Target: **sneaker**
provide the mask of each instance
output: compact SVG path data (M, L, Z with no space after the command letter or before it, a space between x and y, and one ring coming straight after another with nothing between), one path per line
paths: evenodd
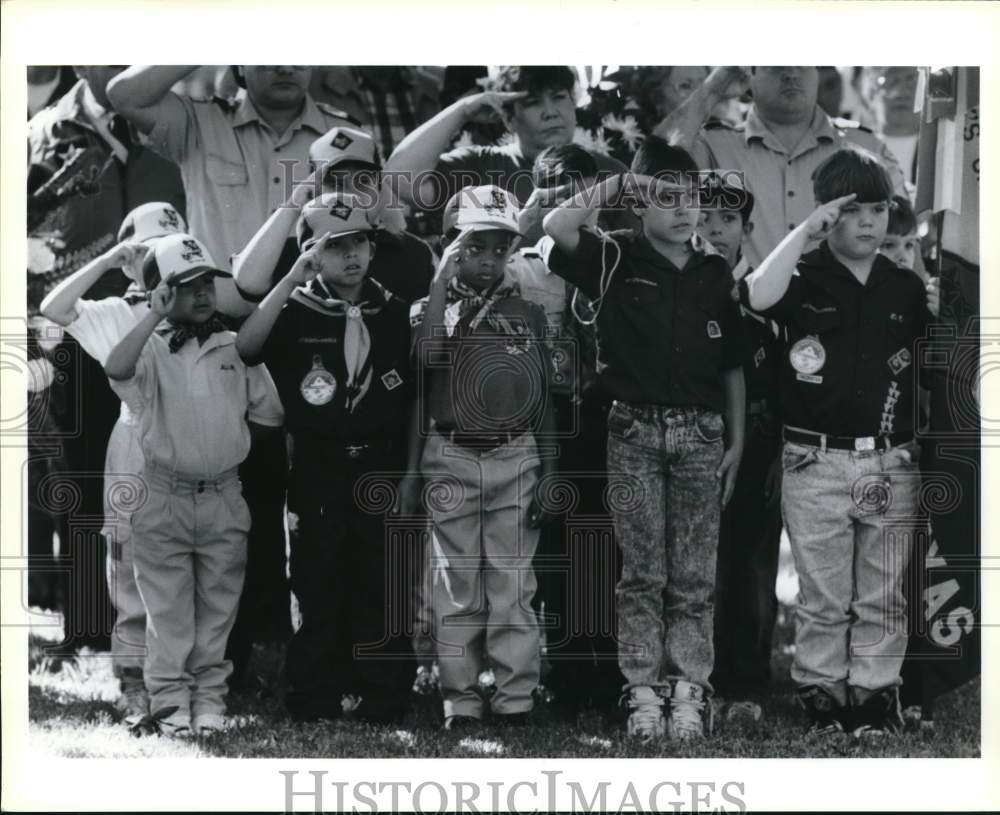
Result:
M677 680L674 685L670 699L670 711L668 723L668 730L670 737L682 740L696 738L703 738L712 732L712 705L707 703L705 691L700 685L684 680Z
M666 732L666 724L663 708L663 700L653 687L645 686L633 686L626 701L629 712L627 724L627 737L636 739L643 743L648 743L664 737Z
M934 721L925 716L921 705L911 705L902 710L902 717L904 724L904 730L907 732L925 732L934 730Z
M189 739L193 737L194 732L191 726L191 720L189 715L172 715L158 722L159 733L166 737L176 739Z
M219 714L202 714L194 717L193 730L195 734L200 737L209 736L226 730L226 721L223 715Z
M729 703L724 706L725 713L724 716L726 722L733 724L751 725L760 722L762 718L762 709L760 705L754 702L747 700L738 700Z
M905 724L901 710L897 687L884 688L869 695L863 702L855 703L852 709L852 734L858 738L876 738L897 735L904 730Z
M363 696L356 694L348 693L341 696L341 703L342 711L345 715L353 713L359 709L363 701Z
M135 669L124 669L120 679L121 695L116 702L116 707L123 715L122 722L131 727L148 715L149 711L149 697L143 679L141 670Z
M802 686L797 692L796 697L799 704L805 711L811 723L806 732L806 737L812 739L820 739L832 737L845 732L844 727L845 710L832 695L819 686Z

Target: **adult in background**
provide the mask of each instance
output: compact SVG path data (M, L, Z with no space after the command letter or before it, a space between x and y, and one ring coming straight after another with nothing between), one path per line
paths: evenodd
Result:
M346 112L373 135L382 155L388 156L407 134L439 112L440 78L424 67L388 66L325 66L314 69L310 86L313 97Z
M912 66L870 68L873 90L873 104L879 123L878 131L881 138L898 161L909 185L915 185L917 161L917 146L920 128L920 113L914 111L919 69Z
M461 98L412 132L400 143L387 162L386 169L390 182L403 198L419 209L440 211L446 201L463 187L494 184L513 194L519 204L524 206L534 189L532 170L534 158L547 147L572 143L576 124L575 73L567 66L508 66L501 72L493 90ZM512 135L511 143L503 145L475 145L449 150L452 137L486 105L500 112ZM611 157L593 153L598 169L598 179L626 171L626 166ZM532 243L541 237L541 229L524 237Z
M136 66L124 71L108 88L114 106L148 136L152 148L179 165L187 194L189 229L228 272L230 256L243 248L272 213L286 202L295 180L309 176L309 148L315 139L333 127L351 123L346 115L314 100L307 94L312 72L308 66L235 66L235 76L244 91L231 100L194 101L171 92L170 88L196 70L198 66ZM229 658L234 662L233 683L246 682L252 641L284 640L290 632L290 596L285 567L284 496L288 454L279 434L258 437L240 470L245 496L253 515L243 596L253 601L242 604L230 640ZM231 278L223 277L216 284L218 310L237 322L254 307L240 296Z
M66 645L107 648L113 619L104 574L104 546L99 534L100 525L81 520L103 517L103 475L106 446L120 406L99 365L81 350L77 342L39 314L42 299L57 285L116 244L119 225L130 210L149 201L166 201L183 213L184 191L177 168L141 146L126 122L111 109L106 94L107 82L125 66L73 66L79 80L54 104L42 110L28 122L28 174L27 193L29 257L27 273L28 352L32 374L29 383L29 601L51 608L63 605ZM82 296L89 301L123 294L129 281L119 268L102 275ZM68 570L68 578L40 568L53 565L53 531L59 532L61 568ZM74 496L70 505L58 505L59 494Z
M699 168L743 172L745 184L756 197L754 228L747 247L747 260L754 268L792 231L812 213L816 206L812 190L812 174L822 161L843 146L854 144L875 153L886 167L898 194L906 194L904 177L894 156L872 131L853 122L829 117L817 104L819 73L816 67L790 66L761 66L748 68L719 67L656 128L658 134L672 137L690 148ZM712 111L723 100L743 95L749 88L754 99L744 124L733 126L719 121L707 122Z
M107 89L115 108L149 138L150 147L180 166L188 202L188 223L192 234L205 243L213 257L228 270L230 255L241 250L273 211L286 201L294 181L308 177L308 149L315 139L337 125L349 125L354 121L342 112L316 101L307 93L313 70L306 66L235 66L236 76L244 91L231 100L217 98L201 102L177 95L169 89L200 66L133 66L124 71ZM218 284L218 310L229 317L244 317L253 307L241 299L229 278Z

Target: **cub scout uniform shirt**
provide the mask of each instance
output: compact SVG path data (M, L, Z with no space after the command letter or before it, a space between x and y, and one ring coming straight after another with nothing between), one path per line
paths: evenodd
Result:
M830 118L817 105L809 130L790 154L758 116L755 108L751 107L745 123L734 127L718 122L705 127L692 145L692 156L700 168L740 172L746 187L754 194L756 202L752 219L755 227L748 240L747 253L749 263L756 268L791 230L807 219L817 206L813 193L812 176L816 168L833 153L845 146L857 145L877 155L891 175L896 193L906 196L904 176L895 159L883 143L869 130L847 120Z
M787 332L786 348L780 371L779 388L782 417L787 425L825 434L853 437L877 436L910 431L914 428L917 340L924 336L931 316L927 310L924 286L915 273L898 267L885 257L877 254L867 281L863 286L832 254L825 240L818 249L802 256L783 298L762 314L776 320ZM748 303L749 294L745 281L740 282L742 302Z
M577 250L571 256L553 245L547 260L550 269L595 301L601 294L602 265L605 270L605 291L597 320L598 337L597 370L605 391L611 398L635 404L703 407L722 413L725 403L720 373L743 364L742 324L738 308L731 295L733 280L727 261L696 238L692 241L693 253L682 271L659 253L643 236L633 241L603 239L583 230ZM612 275L618 253L613 243L620 247L620 260Z
M385 439L405 433L414 385L409 366L409 316L407 306L372 280L365 279L359 308L370 338L369 360L371 368L370 385L353 410L348 409L347 368L343 352L347 317L342 306L334 305L316 280L295 290L282 310L258 358L266 364L275 381L285 409L287 431L296 439L298 451L313 445L320 451L324 444L352 444Z

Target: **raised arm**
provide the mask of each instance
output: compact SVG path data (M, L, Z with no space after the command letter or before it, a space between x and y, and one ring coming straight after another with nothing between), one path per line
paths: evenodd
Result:
M144 134L149 134L160 119L177 115L174 109L181 105L180 99L170 92L171 87L199 67L195 65L179 66L153 66L133 65L110 81L107 88L108 97L117 112L126 117Z
M807 245L814 240L822 240L830 234L840 217L842 207L855 199L856 195L851 194L821 205L801 224L790 232L747 279L748 291L751 309L762 311L773 306L785 295L799 259Z
M581 230L588 222L593 212L606 206L617 198L626 179L639 179L629 173L609 178L591 187L582 190L574 196L568 199L546 216L543 222L543 228L546 234L551 237L558 248L567 254L573 254L579 244Z
M232 258L233 275L239 289L254 298L264 296L270 289L274 271L282 252L286 239L299 217L303 206L321 193L315 170L304 182L297 183L285 204L277 208L244 248Z
M746 68L732 66L721 66L715 68L697 89L654 128L653 134L690 150L699 132L710 116L714 108L721 102L745 93L749 85L749 75Z
M242 360L248 364L256 363L284 305L295 288L306 283L319 273L320 266L314 255L320 245L318 242L313 248L301 255L291 269L248 317L240 328L236 340L236 348Z
M441 155L447 151L452 139L462 126L484 106L494 107L504 118L503 104L526 97L526 92L503 93L499 92L485 92L461 98L407 135L399 144L386 162L385 170L399 196L405 200L412 202L414 195L411 182L416 177L435 167Z
M104 368L106 375L112 380L129 380L135 375L137 362L144 346L161 320L168 314L176 299L176 289L161 281L152 294L150 311L146 314L112 351L106 360Z
M107 271L135 263L144 256L145 248L136 243L120 243L96 258L54 288L41 303L40 310L42 314L53 322L63 326L69 325L77 318L76 303Z

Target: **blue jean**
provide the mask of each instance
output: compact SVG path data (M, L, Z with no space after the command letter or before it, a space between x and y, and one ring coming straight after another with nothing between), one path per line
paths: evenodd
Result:
M620 667L629 685L660 685L671 677L681 677L710 689L709 679L713 666L713 611L720 514L720 485L715 475L723 454L723 420L719 414L701 409L632 405L615 401L608 418L608 498L622 555L622 575L617 587Z
M783 449L782 511L799 578L799 594L796 611L796 651L791 673L796 684L822 686L842 704L848 704L848 686L869 692L898 685L906 644L905 603L902 582L916 532L921 525L918 512L920 477L917 448L900 447L885 451L842 451L786 442Z

